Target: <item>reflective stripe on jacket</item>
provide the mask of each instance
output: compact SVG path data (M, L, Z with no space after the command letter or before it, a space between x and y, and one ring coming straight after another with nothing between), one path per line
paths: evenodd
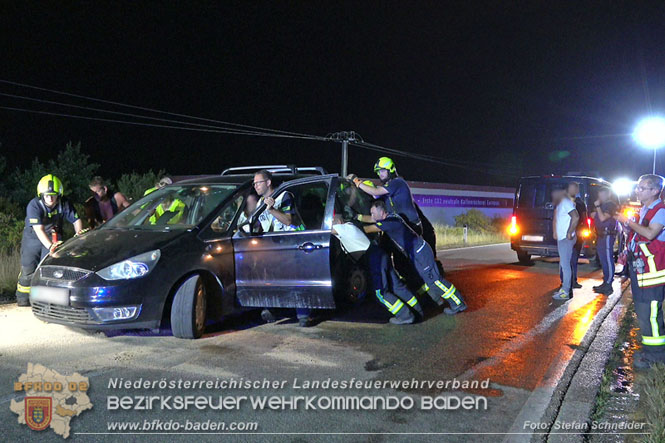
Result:
M658 236L652 240L650 240L632 230L629 236L629 243L632 247L632 252L636 260L642 259L643 265L635 268L638 286L641 287L652 287L665 285L665 242L658 240ZM665 209L665 204L660 202L653 207L649 209L642 220L637 214L635 222L647 227L651 220L660 209Z

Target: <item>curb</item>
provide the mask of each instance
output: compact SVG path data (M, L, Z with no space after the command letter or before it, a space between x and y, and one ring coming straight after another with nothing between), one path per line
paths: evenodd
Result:
M604 370L617 336L618 326L624 316L629 300L623 296L630 288L628 282L622 287L617 287L615 292L619 294L608 299L606 305L597 313L587 333L572 357L556 387L541 421L548 424L547 431L542 434L532 436L531 442L584 442L584 434L589 428L589 421L595 405L595 400L601 384ZM555 427L556 423L571 425L569 429Z
M585 438L584 433L591 429L591 416L594 410L597 395L599 391L604 370L616 340L620 322L625 314L628 306L629 301L622 296L607 316L601 325L588 350L582 359L580 367L584 369L575 373L566 393L555 421L561 423L576 423L580 425L575 430L580 430L580 434L556 435L550 435L547 441L552 443L567 442L582 442Z

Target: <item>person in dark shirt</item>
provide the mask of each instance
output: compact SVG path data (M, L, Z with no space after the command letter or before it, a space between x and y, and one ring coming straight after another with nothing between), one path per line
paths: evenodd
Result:
M400 215L417 234L423 236L430 246L433 252L439 273L443 275L444 270L440 261L436 260L436 235L434 229L415 202L410 188L405 180L398 175L394 161L388 157L380 157L374 165L374 171L380 179L382 184L375 187L371 182L363 181L353 173L349 177L359 189L376 198L383 200L389 213L395 213ZM394 251L388 251L392 253L397 271L408 279L413 281L413 277L409 275L411 267L400 254L395 254ZM360 215L358 220L367 223L372 221L368 215ZM426 292L423 286L420 292Z
M39 180L37 188L38 197L34 198L28 203L26 211L25 227L23 231L21 246L21 269L17 284L16 297L18 306L30 306L29 299L31 278L42 259L48 254L53 252L61 242L62 236L63 220L72 223L77 234L82 230L82 224L71 202L62 197L63 189L61 181L55 175L49 174Z
M615 268L614 257L614 245L618 231L618 223L614 217L618 209L618 205L611 200L611 193L609 188L603 186L598 193L598 199L594 203L594 209L592 213L597 237L596 246L597 254L603 270L603 283L593 288L595 292L601 293L606 295L613 294L612 283L614 277Z
M120 192L116 192L110 189L102 177L96 176L89 182L89 187L93 194L84 204L84 208L88 224L90 228L94 228L105 222L130 205L128 199Z
M381 199L385 201L388 211L398 214L404 219L417 234L422 235L423 233L422 224L410 189L406 181L402 178L398 176L395 163L390 157L380 157L374 165L374 171L380 178L382 185L378 186L369 185L353 175L353 180L357 187L368 194Z
M371 208L372 218L375 223L364 227L365 233L382 232L388 236L398 250L409 259L424 282L427 294L439 305L443 304L445 299L451 306L444 309L445 314L454 315L465 310L467 307L461 294L453 284L442 278L436 265L432 250L426 241L418 234L397 214L389 214L384 200L375 200Z
M333 218L332 232L334 236L338 238L343 251L357 261L363 260L369 269L376 297L389 311L394 317L390 319L390 323L399 325L410 324L416 321L416 317L411 310L415 311L419 318L423 318L423 312L417 299L395 272L388 254L381 248L369 239L361 229L350 221L345 223L341 214L335 214Z

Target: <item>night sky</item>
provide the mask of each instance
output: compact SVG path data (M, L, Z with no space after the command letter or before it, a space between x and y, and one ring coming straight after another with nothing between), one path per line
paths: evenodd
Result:
M514 185L519 175L595 171L609 180L651 172L651 153L636 147L629 136L638 118L650 113L665 113L665 4L661 2L455 2L252 2L113 2L104 7L99 1L47 8L1 3L2 55L0 79L194 116L316 135L354 129L368 142L443 159L462 167L396 157L399 172L408 179L454 183ZM172 174L217 173L227 167L251 164L317 164L339 172L340 146L331 142L266 138L133 126L0 110L0 148L11 168L28 166L33 158L49 159L70 140L80 142L93 161L102 164L101 174L114 179L124 172L165 169ZM145 113L0 83L0 92L127 112ZM0 105L105 118L119 117L0 96ZM379 153L352 147L349 170L367 176ZM659 160L659 172L665 173L665 149Z

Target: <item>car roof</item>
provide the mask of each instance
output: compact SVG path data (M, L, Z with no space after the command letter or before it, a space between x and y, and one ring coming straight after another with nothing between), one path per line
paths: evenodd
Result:
M601 178L595 177L576 175L544 175L542 176L525 176L520 178L520 180L526 180L549 179L588 179L602 181L606 181Z
M240 185L253 180L255 174L230 174L228 175L209 175L197 177L175 182L174 185L178 185L189 184L194 185L227 184L233 184ZM273 174L273 180L281 183L281 182L310 177L321 177L321 175L305 174Z
M598 177L594 177L578 175L546 175L544 176L525 176L520 178L519 182L521 183L524 181L534 181L539 180L543 181L550 180L562 180L560 179L569 180L588 180L597 182L602 183L607 186L611 186L611 183L603 179Z

